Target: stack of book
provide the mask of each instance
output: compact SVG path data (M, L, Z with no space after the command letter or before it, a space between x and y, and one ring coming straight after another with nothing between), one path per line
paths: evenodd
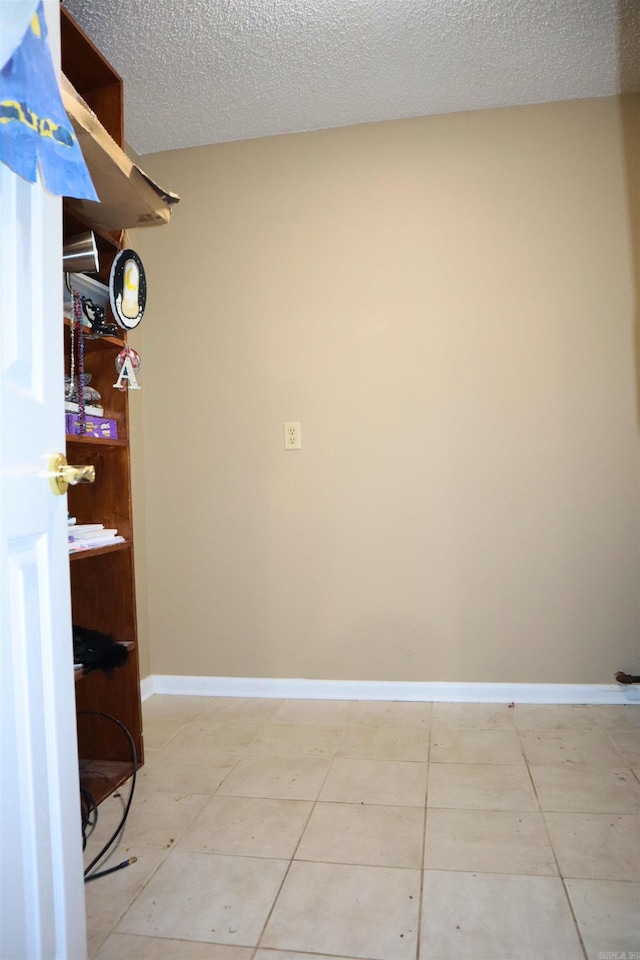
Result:
M124 537L119 536L116 529L106 529L103 524L77 524L74 519L70 518L68 528L68 548L70 553L98 548L124 542Z

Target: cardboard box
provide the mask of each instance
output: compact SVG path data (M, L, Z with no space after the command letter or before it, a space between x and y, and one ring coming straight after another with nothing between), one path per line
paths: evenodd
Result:
M117 421L110 419L86 415L85 420L85 426L84 435L102 439L118 439ZM81 435L79 420L79 414L65 414L66 428L67 435Z
M63 73L61 79L61 92L64 107L72 123L97 193L101 202L71 199L67 202L91 222L111 230L163 224L169 222L172 204L179 202L180 197L169 191L165 191L132 162L107 132L98 119Z

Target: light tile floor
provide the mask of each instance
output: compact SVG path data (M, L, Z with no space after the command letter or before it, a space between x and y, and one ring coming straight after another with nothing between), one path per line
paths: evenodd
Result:
M345 960L507 960L640 959L640 706L557 706L276 700L153 696L144 705L146 755L124 835L110 865L134 853L137 864L86 886L90 954L99 960ZM85 854L95 854L120 818L123 800L114 796L101 805L98 825Z

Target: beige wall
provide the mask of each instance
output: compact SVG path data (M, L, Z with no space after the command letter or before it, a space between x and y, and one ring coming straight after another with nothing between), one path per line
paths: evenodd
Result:
M141 678L151 675L151 658L149 624L146 523L144 489L144 418L143 393L133 390L129 395L129 425L131 437L131 475L133 498L134 551L139 661ZM142 326L128 336L128 340L133 349L137 350L141 356L145 356L144 343L144 329ZM137 249L138 245L131 232L130 244Z
M433 117L177 151L144 157L143 168L183 197L169 228L138 232L135 241L146 265L150 292L144 332L144 499L137 476L137 508L146 511L146 574L152 673L432 681L609 682L618 668L638 673L638 483L633 340L634 290L624 146L619 100L609 99ZM283 421L301 420L303 449L283 451Z
M134 391L129 393L129 419L132 493L133 501L134 552L136 593L138 645L140 677L145 678L151 674L151 660L149 620L147 564L146 512L144 490L144 393ZM129 334L128 343L144 357L144 337L145 325L143 324ZM137 241L140 231L128 231L126 243L135 249L139 246ZM125 150L130 159L139 164L141 160L140 156L126 143Z

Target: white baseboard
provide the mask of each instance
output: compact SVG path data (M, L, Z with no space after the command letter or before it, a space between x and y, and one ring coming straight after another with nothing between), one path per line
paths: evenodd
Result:
M144 679L141 684L142 701L154 694L233 697L304 699L442 702L532 703L551 704L615 704L640 702L640 687L615 684L546 684L500 683L413 682L326 680L153 675Z
M142 702L146 701L154 692L154 677L150 675L142 679L140 683L141 699Z

